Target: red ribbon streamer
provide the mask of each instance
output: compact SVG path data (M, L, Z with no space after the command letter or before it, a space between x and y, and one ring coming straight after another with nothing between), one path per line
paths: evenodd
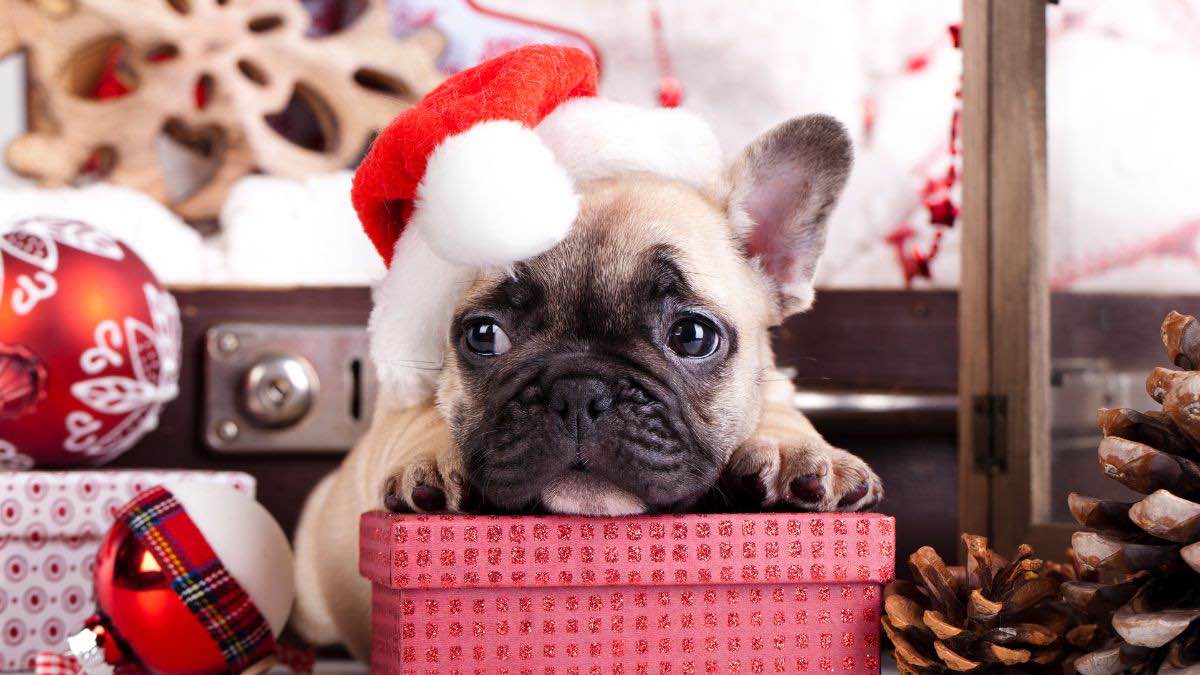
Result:
M650 24L654 45L656 58L660 72L660 85L658 95L658 99L661 106L667 108L676 108L682 103L684 93L682 86L675 74L672 58L665 39L662 15L658 0L649 0L650 8Z

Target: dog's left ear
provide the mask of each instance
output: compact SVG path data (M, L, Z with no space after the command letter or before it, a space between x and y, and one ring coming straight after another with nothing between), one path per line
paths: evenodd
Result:
M747 256L756 261L777 287L782 318L809 309L814 299L813 280L826 237L826 222L847 180L853 161L852 143L844 127L831 116L809 115L787 121L764 134L750 145L726 172L717 198L723 202Z

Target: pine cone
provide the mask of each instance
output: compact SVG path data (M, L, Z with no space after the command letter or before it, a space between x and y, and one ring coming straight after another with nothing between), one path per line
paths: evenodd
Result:
M948 567L932 548L923 547L908 559L915 583L895 581L885 590L883 628L895 647L894 654L900 672L906 674L947 672L1004 673L1063 673L1061 663L1075 652L1069 639L1091 645L1095 631L1078 623L1075 611L1058 601L1061 583L1078 578L1075 567L1036 560L1030 547L1022 544L1011 562L989 549L985 537L964 534L962 538L966 548L967 567Z
M1146 497L1132 504L1070 494L1069 506L1077 522L1093 531L1075 533L1071 542L1083 567L1110 575L1114 583L1074 582L1063 585L1064 600L1101 622L1108 620L1115 635L1102 647L1076 660L1077 671L1086 675L1129 673L1200 673L1200 620L1200 546L1200 371L1200 325L1195 318L1172 312L1162 324L1162 338L1171 362L1182 370L1155 369L1147 380L1147 391L1163 409L1144 413L1126 409L1102 409L1097 419L1104 436L1099 448L1099 461L1106 475Z

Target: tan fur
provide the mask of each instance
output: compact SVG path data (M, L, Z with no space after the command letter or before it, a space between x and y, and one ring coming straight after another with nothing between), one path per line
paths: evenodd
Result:
M667 243L681 250L687 280L737 327L742 341L713 409L734 449L726 462L726 474L758 477L767 490L767 504L786 503L805 510L854 510L883 496L879 479L862 460L829 445L792 404L794 390L789 380L775 369L768 330L798 306L795 298L779 298L780 290L756 262L745 259L739 242L745 231L745 217L726 203L737 190L728 184L705 193L652 176L626 176L584 184L581 213L568 238L538 262L573 270L582 255L602 256L601 278L588 281L617 288L633 273L632 265L647 248ZM446 419L458 416L472 423L483 413L470 407L455 358L448 357L440 377L436 403L401 410L382 399L372 427L335 473L325 479L306 504L296 538L298 600L294 623L301 633L317 643L344 641L357 658L366 658L369 646L369 586L357 573L357 525L360 512L382 508L386 483L415 511L410 492L418 483L444 489L450 511L457 511L462 492L463 464ZM819 503L798 503L788 490L794 478L816 475L825 491ZM468 307L502 278L503 271L483 275L464 293L458 307ZM850 504L839 504L844 497L866 482L866 495ZM610 513L626 508L617 503L592 505L591 513ZM743 160L732 171L744 171Z
M402 475L410 484L419 481L438 482L448 486L455 483L454 474L459 471L458 454L444 420L431 403L398 410L381 400L371 427L339 468L324 479L306 502L295 537L297 599L292 621L295 628L310 641L319 644L344 643L355 657L365 661L369 654L369 615L370 587L357 571L359 515L365 511L383 508L383 490L388 477Z

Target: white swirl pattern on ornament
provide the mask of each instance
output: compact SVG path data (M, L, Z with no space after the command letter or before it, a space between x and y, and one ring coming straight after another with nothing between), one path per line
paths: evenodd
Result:
M32 458L27 455L20 453L14 445L0 438L0 471L24 471L32 468L33 464Z

